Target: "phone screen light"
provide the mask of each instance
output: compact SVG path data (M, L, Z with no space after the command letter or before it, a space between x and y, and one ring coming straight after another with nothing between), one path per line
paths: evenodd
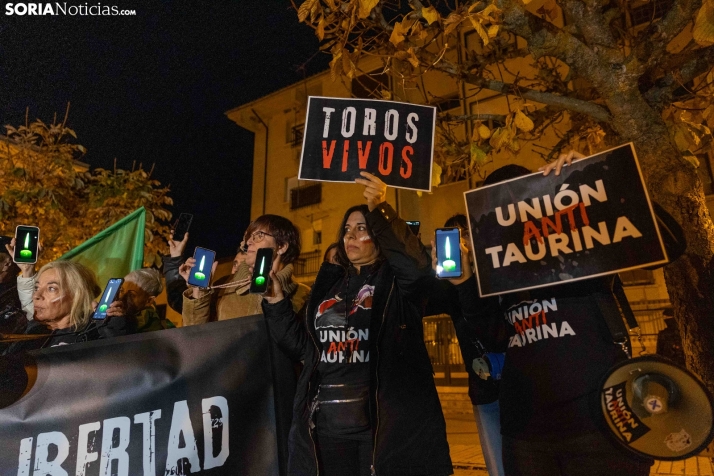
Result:
M199 280L205 280L205 275L202 271L205 263L205 256L206 255L202 256L200 264L199 269L196 273L194 273L195 278Z
M449 239L447 235L445 243L445 254L446 258L443 262L443 269L446 271L453 271L456 269L456 265L455 261L450 259L451 249Z
M259 274L255 279L254 281L256 285L261 286L265 283L266 280L264 276L263 277L265 261L265 257L263 257L260 268L259 273Z
M28 232L25 239L24 245L24 249L20 251L20 255L23 257L32 257L32 252L29 248L30 233Z

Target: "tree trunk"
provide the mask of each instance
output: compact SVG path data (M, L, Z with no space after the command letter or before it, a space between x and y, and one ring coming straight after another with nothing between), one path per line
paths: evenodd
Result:
M670 140L667 127L659 114L648 106L637 91L629 95L619 94L608 102L608 107L613 114L613 127L624 140L634 142L643 173L651 198L665 208L682 227L687 241L687 248L685 254L664 268L668 292L674 308L674 316L681 334L688 368L701 377L710 390L714 392L714 226L707 208L701 182L693 166L684 159Z

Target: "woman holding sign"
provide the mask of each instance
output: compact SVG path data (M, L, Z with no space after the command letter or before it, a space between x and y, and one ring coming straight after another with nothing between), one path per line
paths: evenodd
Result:
M292 308L279 286L274 286L274 296L265 298L264 313L270 324L271 337L294 359L306 362L296 391L289 445L288 474L350 475L359 476L374 474L381 476L412 474L431 476L452 474L444 421L432 375L432 368L422 337L422 313L425 290L433 283L428 256L418 239L385 201L387 185L371 174L364 171L356 182L365 186L366 205L352 207L346 213L339 233L337 259L341 265L323 263L313 287L304 325L297 321Z

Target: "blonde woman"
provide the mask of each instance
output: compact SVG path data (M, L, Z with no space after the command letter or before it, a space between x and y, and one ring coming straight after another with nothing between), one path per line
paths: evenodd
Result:
M34 312L34 319L29 322L25 334L48 335L45 337L13 344L6 353L13 353L76 343L99 338L100 334L96 326L90 325L90 319L94 309L94 298L101 292L93 272L82 264L70 261L56 261L44 265L37 274L33 296ZM123 306L119 300L111 305L107 313L108 316L123 316Z

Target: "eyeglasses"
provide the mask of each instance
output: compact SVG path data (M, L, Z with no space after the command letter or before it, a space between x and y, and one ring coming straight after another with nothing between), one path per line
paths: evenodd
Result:
M256 244L262 242L265 236L269 236L273 237L274 235L268 233L263 231L257 231L253 233L246 240L246 242L251 239Z

